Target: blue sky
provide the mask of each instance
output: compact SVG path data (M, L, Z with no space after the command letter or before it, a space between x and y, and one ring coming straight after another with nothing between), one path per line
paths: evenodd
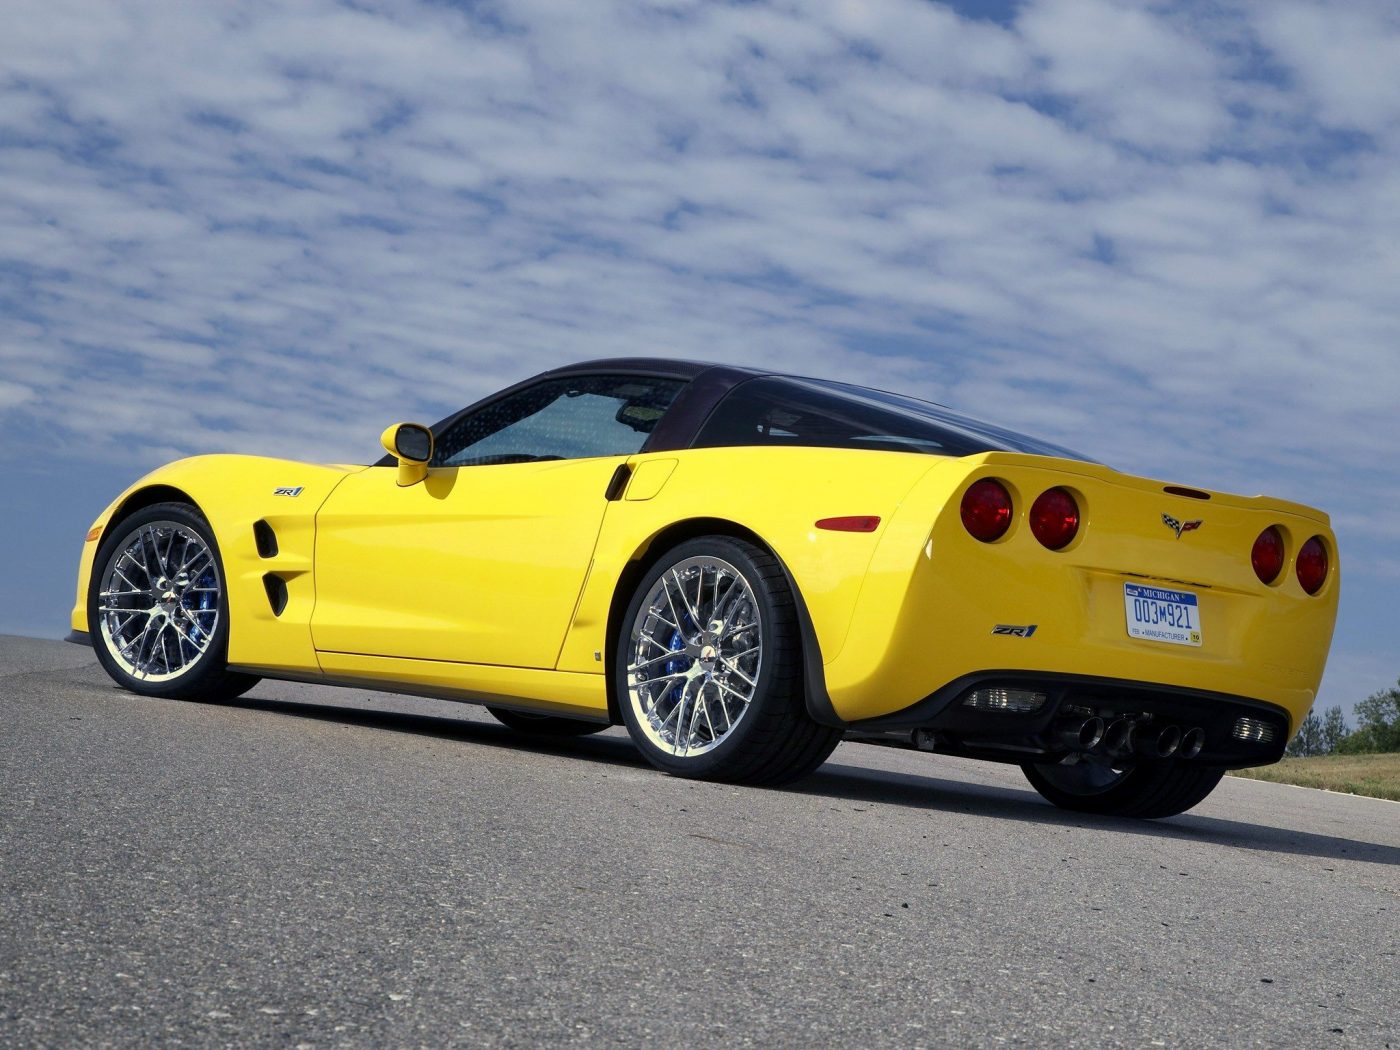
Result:
M1099 0L943 4L888 0L770 3L330 3L213 5L8 0L0 14L0 463L9 500L0 535L17 569L0 575L0 630L60 635L71 596L71 566L89 519L132 477L172 457L216 449L365 462L388 421L435 418L499 386L559 363L595 356L657 354L756 363L909 391L1070 446L1138 474L1311 502L1333 513L1346 569L1342 616L1321 703L1350 703L1400 676L1394 606L1400 559L1400 9L1388 1L1130 4Z

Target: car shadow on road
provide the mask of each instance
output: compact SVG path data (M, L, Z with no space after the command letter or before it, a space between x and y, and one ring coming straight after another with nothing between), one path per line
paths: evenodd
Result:
M1170 819L1149 821L1071 813L1054 808L1032 792L933 777L830 763L788 790L826 797L923 809L956 812L999 819L1107 830L1151 838L1187 840L1261 851L1385 865L1400 865L1400 847L1379 843L1187 813Z
M1188 813L1168 820L1147 821L1062 812L1042 800L1028 787L1022 790L925 775L915 775L829 762L816 773L785 789L793 793L1006 820L1106 830L1130 835L1218 844L1260 851L1393 866L1400 865L1400 847ZM321 703L244 696L228 706L277 714L544 754L574 757L604 764L644 769L651 768L627 738L619 735L555 738L530 736L491 722Z
M497 723L441 716L246 696L222 705L295 717L346 724L448 740L455 740L545 754L579 757L613 765L651 768L627 738L615 736L554 737L536 736L514 730Z

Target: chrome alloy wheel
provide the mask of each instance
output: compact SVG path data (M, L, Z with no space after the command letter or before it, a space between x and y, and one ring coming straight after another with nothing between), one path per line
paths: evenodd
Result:
M662 573L647 595L633 621L627 649L627 687L632 710L643 733L657 748L679 757L702 755L720 745L744 717L757 689L763 658L763 623L753 587L735 566L719 558L703 556L682 559Z
M101 639L115 663L132 678L155 683L171 681L185 674L205 656L215 635L222 607L222 586L217 562L208 544L194 530L176 522L156 521L138 526L123 538L108 562L96 602Z

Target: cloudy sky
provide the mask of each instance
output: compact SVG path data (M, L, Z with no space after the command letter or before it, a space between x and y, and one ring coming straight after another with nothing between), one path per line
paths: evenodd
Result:
M221 449L364 462L388 421L436 418L494 388L556 364L600 355L659 354L761 364L906 390L1086 451L1133 473L1315 503L1334 515L1347 572L1341 624L1321 702L1347 704L1400 676L1393 607L1400 567L1400 9L1390 0L1157 4L1089 0L566 3L330 2L211 4L7 0L0 13L0 457L7 493L0 538L17 568L0 577L0 630L62 634L76 550L93 515L132 477L169 457Z

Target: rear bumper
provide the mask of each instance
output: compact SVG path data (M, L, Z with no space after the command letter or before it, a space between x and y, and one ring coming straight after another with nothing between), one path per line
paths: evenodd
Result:
M1198 755L1172 760L1235 768L1271 764L1281 758L1290 736L1290 713L1280 705L1236 695L1129 680L1093 676L1007 670L990 670L962 676L912 705L894 713L853 723L848 730L850 738L1015 762L1058 761L1078 749L1066 743L1064 729L1098 717L1106 725L1126 719L1144 740L1170 726L1204 731L1204 742ZM1043 704L1031 713L975 710L964 703L977 689L1023 689L1045 695Z

